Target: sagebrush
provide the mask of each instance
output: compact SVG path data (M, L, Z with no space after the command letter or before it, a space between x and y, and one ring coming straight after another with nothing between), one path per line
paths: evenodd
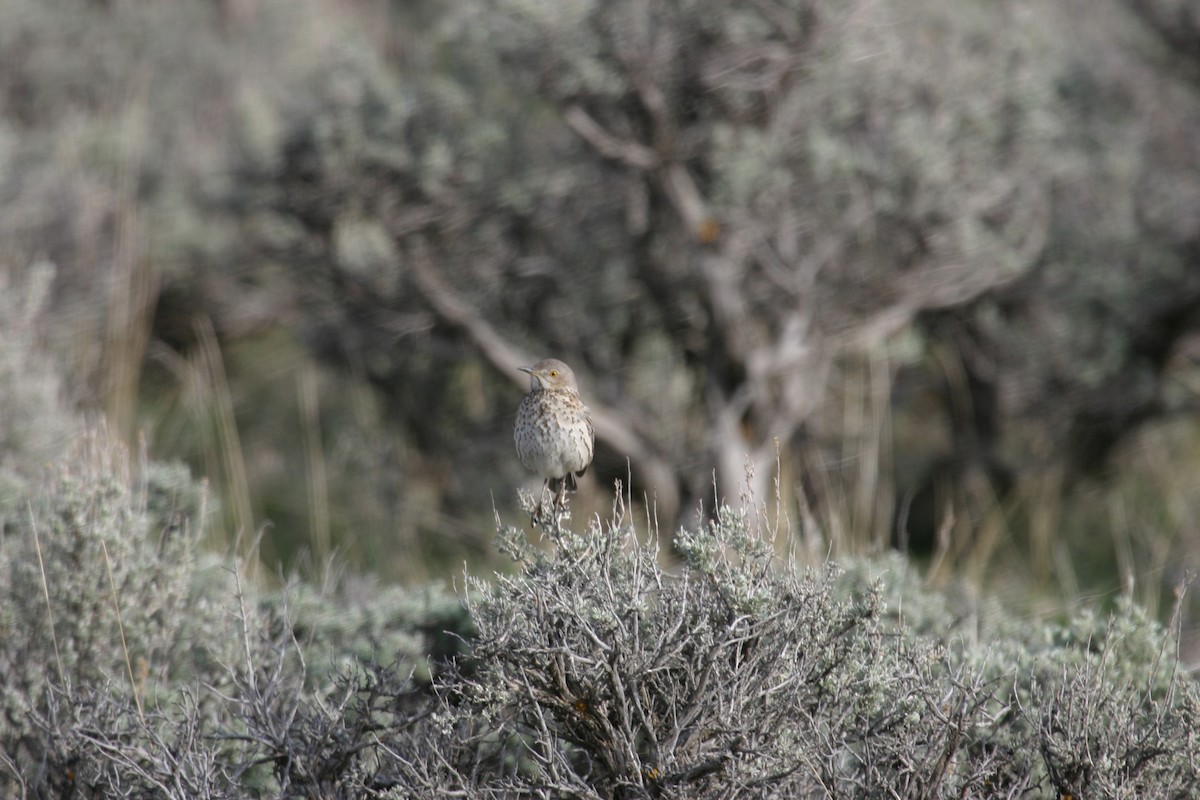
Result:
M897 558L802 570L783 548L789 532L765 527L758 515L723 508L699 530L677 532L670 559L656 536L635 528L619 502L608 520L591 519L580 534L555 523L536 541L516 526L500 525L497 541L514 566L501 576L469 576L458 594L392 591L346 576L325 589L293 583L277 590L247 583L238 567L196 547L205 494L179 470L149 465L132 471L123 455L97 435L85 439L2 542L4 710L0 723L4 796L180 798L289 797L641 798L808 797L1192 797L1200 790L1200 691L1176 661L1173 637L1129 602L1109 616L1083 615L1060 627L984 615L968 622Z

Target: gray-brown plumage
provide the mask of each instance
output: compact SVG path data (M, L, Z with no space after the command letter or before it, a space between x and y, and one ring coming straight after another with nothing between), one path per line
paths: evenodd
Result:
M580 398L574 374L569 366L556 359L545 359L530 367L518 368L530 375L531 383L530 391L520 404L515 423L514 438L519 458L526 468L545 479L543 499L548 488L555 490L555 507L562 508L568 483L574 488L577 478L583 475L592 459L594 450L594 433L588 410Z

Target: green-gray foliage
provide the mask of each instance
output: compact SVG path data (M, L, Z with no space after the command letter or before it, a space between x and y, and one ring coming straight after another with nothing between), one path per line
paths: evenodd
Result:
M415 594L350 577L335 579L322 591L303 585L271 592L245 578L240 567L208 553L201 544L206 526L206 490L179 465L141 464L135 476L123 451L98 430L82 436L23 505L26 512L7 518L0 553L0 666L6 678L0 693L0 793L65 797L81 790L99 796L237 797L257 786L318 785L330 775L310 776L305 765L332 747L334 762L359 748L378 721L368 713L359 727L338 714L365 695L350 688L384 677L387 713L399 713L394 703L430 681L432 659L450 657L461 645L452 632L464 626L460 603L433 588ZM263 766L280 750L306 756L275 774Z
M398 421L405 462L368 431L336 442L365 479L342 498L387 494L441 541L485 540L484 527L446 523L441 495L478 516L497 472L514 469L508 430L514 391L472 362L413 276L424 259L510 341L570 356L693 495L709 492L715 408L733 412L731 430L788 445L801 420L818 446L843 433L808 402L837 381L809 365L859 338L925 310L922 338L959 353L981 428L1042 415L1030 438L1051 454L1066 439L1090 462L1133 423L1159 411L1163 373L1176 341L1196 325L1196 96L1178 79L1158 81L1113 32L1126 30L1118 3L1094 2L1085 26L1068 19L1071 5L915 0L636 3L428 2L377 30L316 3L265 2L254 21L233 19L236 3L131 4L20 0L0 8L0 516L0 795L235 798L244 796L843 797L1193 797L1200 793L1197 686L1176 660L1174 638L1129 601L1056 624L1020 618L994 601L931 591L898 556L800 573L743 515L722 508L713 524L677 533L674 565L621 516L577 534L556 528L535 548L512 526L499 532L512 572L469 582L463 598L347 578L275 590L204 548L206 492L185 467L131 461L99 431L86 432L59 387L104 384L99 334L147 320L106 317L131 264L161 282L152 353L186 384L193 314L211 316L219 338L291 317L312 352L354 368L387 398L364 417ZM1155 20L1174 18L1178 0L1127 0ZM678 176L691 179L708 219L689 219ZM916 403L908 419L922 441L943 441ZM609 153L585 139L577 111L611 136ZM1019 436L996 450L1020 464L1030 449ZM392 534L396 518L383 503L370 517ZM63 306L57 318L38 319L50 297ZM285 420L275 395L257 403ZM59 375L55 357L80 368Z
M949 485L984 473L1001 499L1029 466L1091 471L1141 422L1192 402L1174 349L1196 325L1197 145L1198 96L1181 66L1193 26L1181 0L1100 0L1028 5L920 0L601 2L554 4L492 0L348 6L321 0L155 5L18 0L0 9L0 262L13 275L36 263L56 264L52 323L41 331L71 370L60 379L83 405L106 406L121 437L147 424L152 447L186 458L221 488L209 416L211 374L196 374L196 319L212 319L246 446L246 506L290 531L266 549L291 556L309 502L280 464L300 463L305 436L273 436L297 415L291 369L321 358L332 372L320 391L320 443L352 460L327 471L331 539L359 543L364 561L384 552L398 528L451 560L483 550L490 488L520 479L506 431L516 393L429 301L413 270L422 258L511 346L573 362L592 398L615 407L666 476L652 480L633 458L632 479L662 499L663 518L708 492L714 465L727 489L746 455L771 462L778 436L785 463L819 460L835 473L861 445L840 427L862 364L856 349L893 331L881 375L896 440L893 503L886 462L869 466L884 486L860 540L892 534L894 507L938 482L937 465L951 462ZM602 446L596 473L624 476L626 451ZM912 512L913 542L936 527L941 510ZM33 378L4 388L36 398L46 384ZM148 292L147 306L127 307L124 285ZM849 467L828 481L835 491L862 478ZM458 538L437 529L444 514L457 520ZM5 439L40 435L14 425Z
M450 686L454 699L444 713L456 723L443 747L505 742L509 768L492 783L468 786L476 795L537 789L563 797L1035 797L1053 791L1074 796L1184 796L1200 787L1199 743L1188 727L1200 720L1200 690L1179 672L1171 637L1136 607L1123 602L1107 623L1087 614L1065 625L993 625L984 641L966 642L964 625L948 626L947 598L927 593L896 616L882 598L897 594L879 581L866 585L858 575L883 571L908 591L914 586L903 563L801 574L775 556L770 541L743 516L725 509L714 524L676 538L684 563L676 569L662 569L656 541L646 543L620 515L606 526L594 520L582 536L552 528L548 550L531 547L516 529L501 530L502 546L519 562L519 574L472 588L469 604L480 630L470 673ZM428 797L442 779L455 786L465 772L422 772Z
M196 547L203 527L203 502L194 486L182 487L177 470L160 467L147 469L139 482L131 480L128 458L100 431L82 436L39 489L8 522L0 553L0 589L6 634L0 652L6 677L0 739L12 759L33 764L57 746L61 716L73 714L73 700L99 692L110 693L143 709L179 701L179 688L209 681L219 688L218 665L235 654L222 597L231 587L231 575ZM48 786L66 786L69 765L47 758L56 767L44 776Z
M0 271L0 415L3 419L0 477L0 796L126 796L231 797L278 782L260 756L282 746L320 750L325 742L308 734L324 720L323 702L335 703L339 675L355 681L386 672L392 697L429 683L433 658L448 658L461 644L451 633L465 626L458 600L433 587L414 593L331 572L328 587L273 591L244 577L245 566L209 552L208 489L185 466L135 459L98 423L88 424L68 405L55 359L49 357L46 304L55 270L42 262L27 270ZM295 718L314 726L293 733L286 721Z
M975 475L1002 501L1014 493L1014 473L1042 482L1041 468L1092 471L1123 436L1164 408L1167 360L1183 332L1195 326L1193 174L1164 164L1198 164L1193 138L1145 127L1144 119L1169 117L1181 132L1194 126L1198 103L1181 87L1153 87L1114 32L1136 24L1116 2L1089 12L1086 45L1068 35L1070 10L989 3L888 0L735 4L715 2L545 4L480 0L446 5L419 38L394 51L350 47L294 79L298 100L284 105L277 151L245 159L236 197L248 213L247 240L281 256L294 276L311 337L380 386L419 457L460 471L486 465L509 483L519 467L497 457L514 395L487 375L464 392L463 324L441 314L415 269L423 262L508 344L569 359L591 396L615 408L646 450L667 464L668 479L654 483L633 457L635 488L681 498L665 517L709 492L714 465L727 494L748 453L765 481L777 436L786 459L859 464L841 412L862 365L857 354L902 329L911 333L877 370L903 372L908 390L889 393L898 465L880 464L880 483L896 482L896 503L880 497L873 532L890 536L904 494L933 493L938 463L954 463L944 483L966 489ZM486 506L492 480L445 481L445 506ZM920 509L904 519L931 539L944 508ZM624 476L626 455L601 448L597 472ZM430 472L418 470L401 483L417 494ZM849 467L830 483L862 479Z
M43 467L63 452L79 419L64 407L60 396L61 376L39 346L47 303L55 271L47 262L37 262L24 271L20 280L12 270L0 270L0 413L4 421L0 429L0 514L7 518L24 513L21 503Z
M620 505L606 524L594 518L581 534L551 522L539 546L517 527L501 526L498 541L515 569L486 581L469 576L460 602L437 593L412 594L346 578L325 591L302 585L276 592L257 586L196 548L204 502L176 468L155 467L132 481L127 463L98 435L83 438L0 544L4 684L0 786L7 792L186 798L311 795L341 798L462 796L467 797L1039 797L1051 792L1076 796L1186 797L1200 788L1200 691L1178 667L1173 638L1131 603L1120 603L1110 619L1084 613L1065 625L986 623L947 609L947 597L925 591L900 559L801 571L753 516L723 508L712 523L676 537L681 562L665 567L657 538L638 533Z

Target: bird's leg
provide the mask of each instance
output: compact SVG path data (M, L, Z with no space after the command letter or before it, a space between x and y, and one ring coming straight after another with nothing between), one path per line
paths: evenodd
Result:
M544 515L543 511L549 490L550 479L546 479L543 484L543 488L538 500L537 504L531 516L531 523L537 528L543 519Z
M566 502L566 494L567 482L565 477L560 482L554 501L555 510L559 511L565 508Z

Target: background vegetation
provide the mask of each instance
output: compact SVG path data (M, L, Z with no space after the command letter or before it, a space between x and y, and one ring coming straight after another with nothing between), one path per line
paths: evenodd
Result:
M746 791L786 771L797 794L897 791L938 796L1002 786L997 793L1194 791L1192 740L1157 746L1194 719L1194 695L1177 684L1167 624L1182 640L1183 664L1195 661L1195 610L1186 589L1200 559L1196 401L1200 279L1200 15L1187 0L938 3L931 0L604 2L241 0L206 2L11 2L0 5L0 554L4 566L5 758L15 788L70 793L84 771L94 791L214 796L322 785L330 794L417 793L474 774L462 790L487 794L534 776L561 794ZM760 686L783 680L811 728L774 728L777 742L819 740L801 769L767 747L743 762L736 731L697 740L651 706L608 705L648 715L632 742L568 721L571 704L517 669L547 646L592 664L578 586L539 558L565 559L642 588L596 614L623 619L644 600L651 639L615 632L630 666L674 650L664 631L701 609L674 596L680 574L707 587L702 608L724 608L780 648L824 634L770 627L795 611L738 605L746 581L817 602L854 631L823 685L807 673L754 673L758 650L727 697L679 695L693 678L669 665L648 697L744 709ZM511 420L524 385L515 367L552 354L573 364L594 414L599 442L593 476L573 502L575 525L595 540L625 542L630 564L560 534L545 556L495 547L497 520L522 520L513 488L533 484L512 455ZM890 738L854 737L937 697L964 701L937 754L888 751ZM705 550L767 529L782 562L813 565L813 579L717 568ZM465 560L476 577L497 567L519 576L465 616L446 587ZM527 641L510 611L536 599L568 641ZM1090 730L1130 743L1111 761L1073 762L1073 747L1096 754ZM468 745L454 764L429 761L441 735ZM459 639L478 624L478 663L453 661ZM841 701L879 692L898 705L856 708ZM1019 631L988 620L992 602L1024 622ZM625 516L610 518L616 479L625 484ZM911 678L898 693L879 688L888 673ZM620 683L584 687L609 704ZM865 590L882 571L887 605ZM891 667L854 676L860 658ZM159 786L173 769L191 783Z

